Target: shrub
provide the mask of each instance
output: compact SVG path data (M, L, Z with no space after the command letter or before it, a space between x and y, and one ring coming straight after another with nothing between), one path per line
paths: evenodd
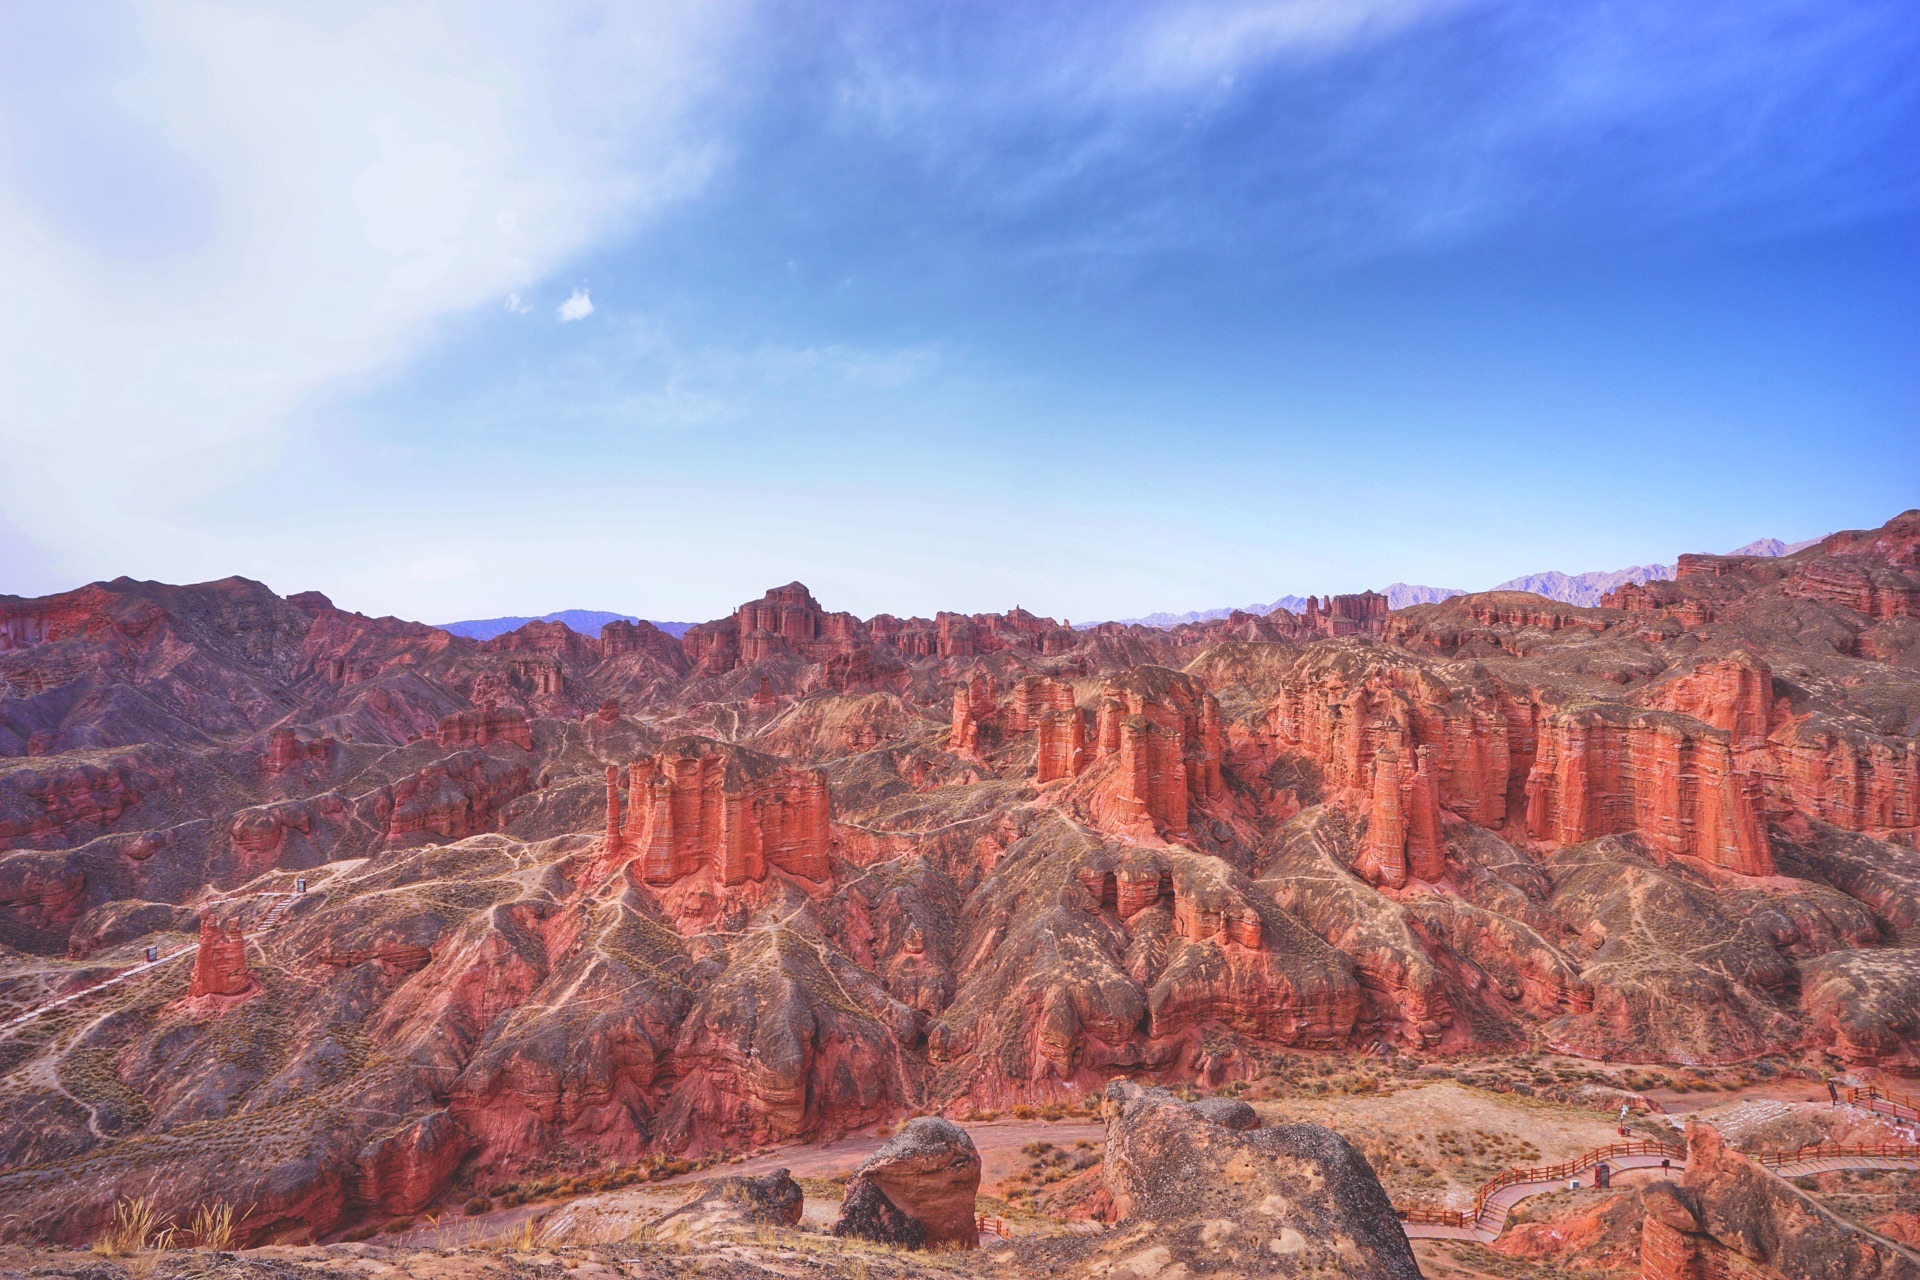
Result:
M475 1196L467 1201L464 1207L464 1211L467 1216L478 1216L489 1212L493 1207L493 1202L486 1196Z
M414 1220L410 1217L403 1216L390 1219L381 1229L385 1234L398 1234L407 1230L414 1225Z

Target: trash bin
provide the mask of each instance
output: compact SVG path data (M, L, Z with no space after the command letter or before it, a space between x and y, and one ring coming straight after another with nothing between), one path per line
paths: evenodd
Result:
M158 950L157 946L147 946L145 949L145 958L148 963L153 963L158 961Z

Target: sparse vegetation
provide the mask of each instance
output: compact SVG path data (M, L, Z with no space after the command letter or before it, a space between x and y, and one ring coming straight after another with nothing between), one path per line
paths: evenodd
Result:
M115 1206L112 1225L93 1245L94 1252L103 1256L120 1258L133 1257L149 1250L164 1251L171 1247L175 1231L170 1219L162 1219L154 1202L149 1196L120 1199Z

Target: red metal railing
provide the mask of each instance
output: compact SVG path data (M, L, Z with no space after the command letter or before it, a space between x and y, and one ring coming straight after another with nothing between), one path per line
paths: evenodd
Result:
M1911 1121L1920 1121L1920 1100L1908 1095L1874 1086L1869 1086L1862 1088L1850 1087L1845 1091L1848 1104L1863 1106L1867 1109Z
M1408 1223L1466 1228L1478 1224L1493 1196L1510 1186L1568 1179L1604 1160L1631 1155L1656 1155L1677 1159L1685 1158L1685 1146L1652 1139L1611 1144L1585 1153L1571 1160L1550 1166L1509 1169L1483 1184L1476 1192L1471 1211L1424 1209L1395 1209L1401 1220Z
M1766 1150L1749 1153L1751 1158L1764 1167L1775 1168L1807 1160L1834 1158L1909 1159L1920 1160L1920 1144L1904 1142L1856 1143L1827 1143L1810 1144L1794 1150Z

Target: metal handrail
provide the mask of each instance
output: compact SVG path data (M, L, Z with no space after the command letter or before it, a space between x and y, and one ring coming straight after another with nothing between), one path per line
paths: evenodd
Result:
M1920 1160L1920 1144L1906 1142L1850 1143L1822 1142L1790 1150L1765 1150L1749 1153L1750 1158L1765 1167L1774 1168L1809 1160L1839 1158L1887 1158Z
M1656 1140L1639 1140L1611 1144L1585 1153L1571 1160L1550 1166L1509 1169L1484 1183L1476 1192L1471 1211L1424 1209L1395 1209L1402 1222L1465 1228L1479 1224L1490 1198L1508 1187L1528 1183L1557 1181L1568 1178L1609 1158L1631 1155L1658 1155L1684 1159L1685 1146Z
M1863 1087L1848 1087L1846 1091L1847 1102L1851 1105L1861 1105L1871 1111L1882 1111L1901 1119L1920 1120L1920 1100L1905 1094L1871 1085Z

